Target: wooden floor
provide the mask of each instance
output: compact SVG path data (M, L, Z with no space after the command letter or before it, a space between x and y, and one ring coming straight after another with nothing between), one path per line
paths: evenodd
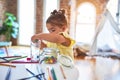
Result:
M75 64L78 69L79 73L79 79L77 80L120 80L120 61L117 59L108 58L102 57L92 57L94 58L88 57L83 58L85 59L81 58L83 59L78 58L80 59L77 58L75 61Z
M120 61L119 59L115 59L108 57L104 57L98 56L94 57L86 56L78 56L80 57L76 57L74 63L76 68L78 69L79 73L78 80L120 80ZM29 47L22 47L16 48L18 47L12 47L9 51L11 55L13 52L16 54L14 55L16 55L20 53L22 54L26 54L29 53L30 49ZM75 73L70 73L73 74L77 74ZM15 51L13 50L17 50Z

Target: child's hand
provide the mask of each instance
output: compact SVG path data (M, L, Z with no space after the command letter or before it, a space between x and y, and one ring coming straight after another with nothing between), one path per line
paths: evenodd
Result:
M34 35L31 37L31 41L35 43L36 42L39 40L39 38L38 40L36 35Z

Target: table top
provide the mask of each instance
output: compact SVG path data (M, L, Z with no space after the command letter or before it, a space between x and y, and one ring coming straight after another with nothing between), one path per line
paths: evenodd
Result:
M63 66L62 65L58 63L54 64L44 64L32 63L30 64L26 63L28 64L24 63L26 64L18 63L14 63L12 64L16 66L16 68L11 68L11 75L10 80L15 80L24 78L32 76L26 69L26 68L33 72L36 75L40 73L41 73L41 71L45 73L45 76L46 80L49 80L48 77L49 76L48 71L48 67L51 72L52 67L54 69L57 79L58 80L65 80L62 73L61 68L60 70L60 66L62 66L63 70L67 79L66 80L120 80L120 61L118 59L114 59L101 57L95 57L93 58L88 58L83 60L79 60L75 61L74 67L71 67L73 68ZM0 80L5 80L7 73L9 69L9 67L4 66L0 66ZM34 77L35 78L28 79L31 80L39 80Z
M54 69L57 80L64 80L64 78L62 72L60 68L60 64L56 63L57 64L16 64L14 63L13 65L17 66L14 68L11 67L11 71L10 80L16 80L32 76L26 69L28 69L36 75L42 72L46 74L44 75L46 79L46 80L48 80L48 76L49 76L47 68L48 69L51 71L51 69ZM64 73L66 77L66 80L77 80L78 78L78 71L76 67L75 66L71 68L66 67L62 66ZM5 80L6 77L9 69L9 67L4 66L0 66L0 80ZM28 80L37 80L39 79L35 79L37 78L35 77ZM75 73L76 74L71 74L71 73ZM41 79L44 80L45 80L45 79Z
M73 68L62 66L62 67L67 78L66 80L120 80L120 54L115 55L117 54L108 53L110 54L106 53L102 53L95 55L91 57L92 56L87 56L83 59L84 58L77 60L74 61L74 66ZM49 70L54 69L57 79L58 80L64 80L64 78L62 74L62 70L61 72L60 67L61 64L57 63L58 64L46 64L30 63L11 63L17 67L15 68L11 68L11 76L10 80L15 80L23 78L32 76L26 69L26 68L32 71L33 73L38 74L41 70L42 68L42 71L46 73L46 77L47 79L45 80L48 80L48 73L47 69L49 68ZM30 50L24 47L25 48L18 47L20 48L12 47L12 49L8 49L10 54L14 53L17 54L22 53L20 54L25 54L29 53ZM0 80L5 80L6 75L9 69L9 67L4 66L0 66ZM29 79L31 80L39 80L34 77L34 78Z

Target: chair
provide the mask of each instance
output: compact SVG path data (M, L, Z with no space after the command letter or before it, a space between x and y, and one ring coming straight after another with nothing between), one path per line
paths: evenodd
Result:
M0 42L0 49L1 47L5 48L5 53L6 51L7 56L9 56L8 52L8 48L6 48L12 45L12 42Z

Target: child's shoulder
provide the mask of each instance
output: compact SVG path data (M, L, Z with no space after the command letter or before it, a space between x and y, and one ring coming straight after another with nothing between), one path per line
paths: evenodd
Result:
M62 32L59 34L61 34L65 37L71 41L71 45L75 44L77 42L72 38L71 38L69 34L66 32Z
M66 32L61 32L59 34L64 36L68 36L70 35Z

